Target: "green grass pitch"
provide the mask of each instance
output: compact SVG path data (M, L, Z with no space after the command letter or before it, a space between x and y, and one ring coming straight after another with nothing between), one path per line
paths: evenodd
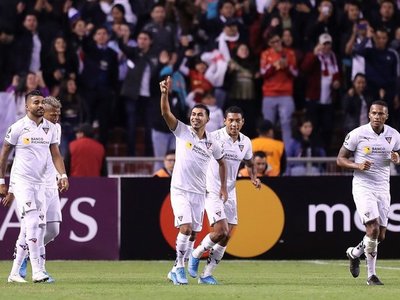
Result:
M174 286L165 278L173 262L161 261L48 261L47 268L56 280L54 284L31 283L29 270L28 272L28 284L7 283L7 277L11 267L11 261L0 261L0 299L70 299L164 299L173 300L188 299L192 300L199 299L205 300L216 299L220 300L253 299L336 299L344 300L351 299L400 299L400 260L378 260L377 273L385 286L366 286L366 269L363 263L359 278L353 279L348 270L347 260L294 261L261 261L239 260L226 260L221 262L214 274L220 284L216 286L198 285L195 279L190 278L188 286ZM202 260L200 270L204 264Z

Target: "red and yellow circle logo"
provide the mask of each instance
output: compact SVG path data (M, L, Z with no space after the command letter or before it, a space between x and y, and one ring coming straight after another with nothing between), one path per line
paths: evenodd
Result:
M280 200L273 190L264 184L260 190L255 189L249 180L239 180L236 185L238 204L238 211L239 223L235 230L227 248L227 253L233 256L245 258L251 258L263 254L273 247L279 239L283 230L284 224L284 210ZM161 208L160 217L160 223L162 234L170 246L175 250L175 242L178 229L174 227L174 219L169 194L164 200ZM195 244L196 247L210 230L206 216L203 223L203 229L198 235Z

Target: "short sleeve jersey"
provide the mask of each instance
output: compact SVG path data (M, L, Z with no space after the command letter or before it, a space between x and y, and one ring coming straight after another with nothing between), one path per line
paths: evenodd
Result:
M172 187L199 194L205 194L206 190L206 173L210 161L215 159L218 160L224 157L222 148L212 138L210 134L206 132L206 137L200 140L191 127L178 120L177 128L173 132L176 138L176 160L173 173L172 172L171 187Z
M373 163L370 169L365 171L354 170L353 186L361 187L373 190L376 190L376 187L383 191L388 192L390 188L389 182L390 180L390 163L391 151L398 151L400 148L400 135L398 131L388 125L384 125L383 133L376 134L369 123L352 130L346 137L343 146L354 153L354 160L357 164L367 160Z
M239 167L241 162L244 160L250 160L253 155L251 142L249 138L241 133L239 134L239 138L234 142L227 132L226 127L224 127L211 133L212 137L219 143L222 148L224 153L224 157L227 167L227 189L229 193L234 190ZM217 161L211 161L207 173L207 191L217 193L219 193L221 184L219 178L219 167Z
M57 171L55 167L53 162L52 157L50 150L48 152L47 162L46 175L46 187L49 188L53 188L57 189L57 181L56 177L58 172ZM58 144L59 145L60 145L61 139L61 127L59 123L55 124L57 134Z
M45 184L47 161L50 144L58 143L58 139L55 125L45 119L38 125L27 116L25 116L9 127L5 140L10 144L15 146L15 155L11 171L11 176L14 181L19 181L36 184Z

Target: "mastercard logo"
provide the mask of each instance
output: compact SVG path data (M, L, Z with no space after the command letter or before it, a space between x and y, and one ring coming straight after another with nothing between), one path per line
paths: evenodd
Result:
M239 180L236 185L237 195L239 224L235 228L232 237L229 242L226 252L233 256L245 258L249 258L258 256L268 251L278 242L283 230L285 218L282 204L279 198L274 191L264 184L260 190L255 189L250 180ZM160 213L160 224L162 233L165 239L172 248L175 249L175 242L178 231L174 226L174 218L170 201L170 196L168 195L163 202ZM199 244L204 237L211 229L208 224L206 215L203 221L203 229L197 236L195 247Z

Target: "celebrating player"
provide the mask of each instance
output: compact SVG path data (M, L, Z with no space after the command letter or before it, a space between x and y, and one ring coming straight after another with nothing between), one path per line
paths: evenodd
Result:
M226 173L226 168L222 149L219 144L205 130L205 126L209 119L209 111L207 107L201 104L195 105L192 109L190 115L190 127L177 119L171 112L168 100L168 92L171 82L170 76L167 79L160 82L161 98L160 103L161 109L161 113L167 125L174 134L176 138L176 160L171 181L171 203L175 218L175 225L180 228L176 241L176 251L177 255L174 268L167 276L176 284L188 284L184 264L184 258L189 248L189 238L194 235L202 229L205 196L206 192L206 176L207 168L211 160L216 159L218 166L218 174L221 183L218 195L225 202L227 198Z

